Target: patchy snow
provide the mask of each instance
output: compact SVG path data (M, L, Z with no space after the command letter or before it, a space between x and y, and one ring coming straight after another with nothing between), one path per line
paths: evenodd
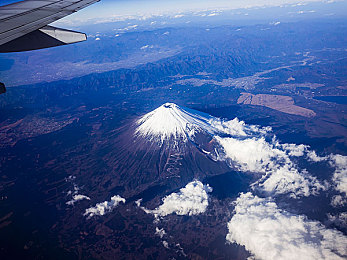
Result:
M160 229L157 227L156 226L156 230L155 234L161 238L162 238L166 235L166 231L164 229Z

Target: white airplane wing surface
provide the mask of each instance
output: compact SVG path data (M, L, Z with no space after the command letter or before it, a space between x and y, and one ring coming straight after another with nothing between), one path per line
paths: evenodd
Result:
M100 0L26 0L4 6L0 6L0 52L15 52L32 50L52 47L79 42L86 40L86 34L58 28L47 25L53 22L78 11Z

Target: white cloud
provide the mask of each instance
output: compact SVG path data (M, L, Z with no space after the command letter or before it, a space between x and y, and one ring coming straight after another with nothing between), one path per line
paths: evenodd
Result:
M114 31L121 32L125 32L138 29L139 25L135 24L136 25L130 25L124 28L114 29Z
M347 156L337 155L331 155L330 158L330 164L336 169L333 176L333 180L335 185L336 190L344 194L345 198L347 195Z
M308 147L309 146L303 145L292 144L284 143L286 144L281 144L283 150L285 150L288 154L289 156L300 157L304 156L304 153L307 151Z
M265 176L257 183L262 190L270 194L289 194L293 198L298 198L302 196L306 196L307 197L311 195L317 195L320 190L324 191L328 188L328 184L321 184L315 177L311 176L305 171L300 172L296 169L290 165L286 165L271 172ZM254 184L253 187L257 187Z
M210 123L217 133L218 132L222 132L220 133L231 135L235 137L245 137L251 135L259 134L260 135L264 135L272 131L271 127L260 127L256 125L247 125L244 121L240 121L237 117L232 120L227 121L216 118L210 119Z
M344 207L342 206L347 205L347 200L346 196L338 195L336 195L332 197L331 201L331 205L334 207Z
M332 185L335 190L341 193L340 195L336 195L332 197L331 205L335 207L341 207L347 204L347 156L337 155L332 154L328 156L322 157L318 156L314 151L310 151L306 154L309 160L315 162L319 162L328 161L331 167L335 168L335 170L332 179Z
M300 14L314 13L317 12L315 10L305 11L301 10L295 13Z
M159 217L163 217L173 213L179 215L187 215L191 216L200 214L205 212L208 206L208 193L213 191L209 185L205 185L199 181L194 181L189 183L177 193L173 193L167 196L162 199L163 204L154 210L150 210L143 208L146 213L154 214L156 218Z
M343 212L341 213L336 215L328 214L328 224L333 224L333 225L344 229L347 230L347 212Z
M297 5L299 1L295 0L278 0L274 1L264 0L211 0L203 1L199 0L183 1L178 2L176 1L163 1L154 0L150 1L136 1L135 5L133 1L111 1L99 4L99 6L95 5L90 8L86 9L82 12L79 12L73 16L66 17L55 23L58 26L65 26L67 25L78 26L82 24L93 24L131 20L135 19L140 21L152 18L166 16L174 18L179 18L193 13L202 16L228 10L246 9L261 7L275 7L273 6L284 7L291 4ZM327 2L322 0L307 0L306 3L321 2Z
M291 5L294 7L297 6L304 6L308 4L306 3L299 3Z
M262 173L263 177L257 182L253 184L253 188L259 188L268 193L281 194L289 193L291 197L309 196L316 193L320 190L325 190L327 187L319 183L316 178L311 176L305 171L299 171L294 163L292 162L291 157L303 157L308 147L303 145L287 144L280 144L274 139L270 142L266 141L264 137L252 137L244 139L228 138L216 137L214 138L221 144L224 151L224 160L228 160L231 165L245 172L251 172Z
M120 202L125 203L126 200L118 195L111 197L111 200L96 204L95 206L87 209L86 210L84 214L88 219L94 216L102 216L109 212L111 212Z
M207 15L207 16L211 17L214 16L218 16L220 14L218 13L214 12Z
M226 238L228 241L237 243L243 246L254 255L256 259L270 260L285 259L303 259L307 260L326 259L346 259L347 255L347 238L341 232L332 229L328 229L319 222L310 220L306 217L301 215L295 215L280 209L277 206L273 201L253 196L251 193L242 194L235 202L235 214L228 224L229 233Z
M267 171L276 167L276 162L273 160L277 158L281 159L285 157L285 153L282 151L274 147L269 143L263 137L259 138L235 139L237 138L224 138L217 136L216 139L222 146L224 149L226 157L231 159L241 171L246 171L259 172L266 173Z
M72 199L70 201L66 202L66 204L72 206L77 202L81 200L90 200L90 198L89 197L84 195L76 194L77 195L73 195Z
M315 162L319 162L328 161L331 167L335 168L335 170L332 179L332 187L337 191L341 193L340 195L336 195L332 197L331 205L335 207L341 207L347 204L347 156L337 155L332 154L328 156L322 157L318 156L314 151L310 151L306 154L309 160Z
M91 199L87 196L79 194L80 189L76 183L74 183L74 182L76 178L75 176L69 176L67 179L67 181L71 182L73 185L73 190L68 191L67 194L69 196L71 196L71 199L65 203L68 204L66 205L72 206L77 202L83 200L89 200Z
M151 45L147 45L143 46L139 49L143 50L147 49L151 49L155 46Z
M309 151L307 154L308 159L313 162L320 162L324 161L328 159L328 157L321 157L317 155L315 151Z

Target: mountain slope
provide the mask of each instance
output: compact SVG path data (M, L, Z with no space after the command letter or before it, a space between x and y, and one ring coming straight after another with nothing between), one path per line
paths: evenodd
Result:
M245 138L251 135L262 135L267 130L253 126L249 126L237 119L227 121L190 109L171 103L167 103L146 114L125 126L121 133L108 142L106 150L110 151L102 158L107 164L107 168L112 170L112 179L107 178L103 181L105 186L118 187L122 186L124 190L123 196L130 197L142 192L150 187L158 186L167 191L182 187L194 179L203 179L209 176L222 174L231 171L230 165L219 156L223 149L214 136L225 136L239 138Z

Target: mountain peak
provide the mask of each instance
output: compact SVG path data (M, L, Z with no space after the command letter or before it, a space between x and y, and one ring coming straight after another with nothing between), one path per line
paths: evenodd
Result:
M201 133L212 136L217 135L237 137L242 137L265 134L269 131L271 131L271 127L263 128L252 125L247 125L242 121L237 118L229 121L226 121L195 110L184 107L181 107L173 103L166 103L151 112L146 114L136 121L136 125L135 136L139 136L151 141L152 141L162 144L166 141L174 141L172 144L176 145L181 142L185 143L190 140L194 140L198 133Z
M136 135L144 137L152 141L157 141L162 143L167 140L179 140L185 142L199 131L204 131L210 133L214 132L210 122L212 117L203 113L179 106L173 103L166 103L158 108L140 118L137 123Z
M165 108L172 109L179 108L179 106L173 103L166 103L161 106Z

